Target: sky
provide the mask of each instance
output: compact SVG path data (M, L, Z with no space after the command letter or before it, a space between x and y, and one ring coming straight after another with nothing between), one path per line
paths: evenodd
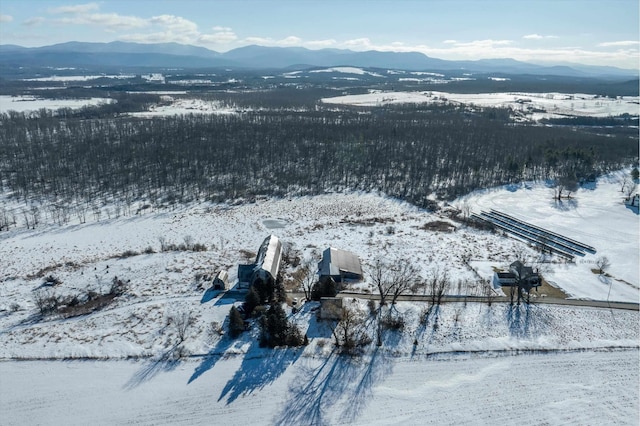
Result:
M88 2L45 0L0 0L0 44L15 44L27 47L43 46L71 41L99 42L126 41L144 43L174 42L199 46L220 52L252 44L268 46L299 46L311 49L332 48L357 50L416 51L437 58L453 60L473 60L495 58L509 58L541 64L578 63L594 65L607 65L630 69L640 69L639 0L308 0L115 0Z

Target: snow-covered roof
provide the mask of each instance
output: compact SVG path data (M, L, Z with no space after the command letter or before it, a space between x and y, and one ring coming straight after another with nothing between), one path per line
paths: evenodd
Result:
M281 244L278 238L274 235L270 235L263 241L256 258L256 267L270 273L273 278L275 279L278 273L281 257Z

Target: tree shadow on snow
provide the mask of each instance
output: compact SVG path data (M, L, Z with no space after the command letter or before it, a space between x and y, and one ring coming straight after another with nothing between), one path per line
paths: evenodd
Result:
M213 287L209 287L204 293L201 299L200 303L202 304L211 301L221 293L221 290L214 290Z
M362 412L370 399L373 387L387 376L392 370L392 363L376 348L371 356L360 358L354 358L333 353L326 358L318 367L301 367L296 377L291 381L288 400L284 402L282 412L274 419L273 423L281 425L320 425L329 424L328 414L331 413L348 423L354 422ZM334 414L339 402L346 407L342 413Z
M530 338L537 337L547 331L550 319L547 313L539 306L523 303L520 305L505 305L505 318L507 322L511 336L519 338Z
M439 324L441 305L430 305L424 318L420 318L419 325L416 331L415 341L419 343L424 341L424 336L429 329L429 333L424 344L425 349L431 343L438 332L440 326ZM411 355L412 359L417 353L418 345L414 344L412 350Z
M560 200L556 199L552 200L551 204L553 208L554 208L561 211L568 211L576 209L578 206L578 200L577 200L573 198L569 198L571 199L562 199Z
M347 408L341 417L347 421L347 423L354 422L363 410L370 399L373 387L391 373L392 369L392 364L388 358L376 347L369 360L363 363L364 368L357 378L355 388L346 393L347 399Z
M159 358L146 362L123 387L125 390L131 390L144 383L149 381L158 374L162 372L168 372L174 370L180 362L176 355L176 350L178 349L178 345L174 345L174 346L161 355Z
M204 356L200 364L196 368L189 379L187 384L191 383L203 374L214 367L219 360L224 357L226 351L234 342L234 340L224 335L217 343L215 347L210 350L208 354Z
M251 348L245 356L240 367L224 387L218 399L220 401L226 398L226 405L233 403L239 397L251 393L256 390L259 390L272 383L282 375L291 364L295 363L304 349L302 348L285 348L265 349ZM252 352L257 353L257 357L251 356Z

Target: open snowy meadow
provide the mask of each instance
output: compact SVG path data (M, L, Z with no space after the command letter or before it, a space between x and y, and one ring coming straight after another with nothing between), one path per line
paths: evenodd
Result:
M451 93L439 91L413 92L386 92L372 89L369 93L356 95L348 95L323 99L323 103L362 106L378 106L409 103L422 104L442 104L447 103L469 105L475 105L481 107L496 107L509 108L522 113L530 119L536 121L545 118L554 118L572 116L606 117L623 114L638 115L639 101L638 97L630 96L615 98L609 98L591 94L547 93L527 93L523 92L503 93L483 93L477 94Z
M376 259L411 259L422 277L446 270L451 280L450 295L479 295L496 268L506 268L517 255L536 260L540 254L530 245L502 234L478 230L451 219L446 212L467 206L475 213L493 208L594 247L596 252L569 262L554 256L544 267L544 276L551 286L573 299L639 302L639 212L622 204L621 171L598 179L559 203L553 199L553 189L542 183L502 187L468 194L434 214L383 195L344 193L286 199L259 199L233 204L195 203L181 208L142 203L125 207L106 203L86 216L72 216L66 224L57 225L45 206L34 230L24 226L27 206L6 197L2 202L15 216L17 225L0 234L0 405L2 424L347 424L639 424L639 311L536 303L514 307L504 303L444 303L430 321L423 321L426 302L398 302L396 308L405 318L404 331L386 330L381 348L371 343L360 356L350 357L335 353L330 323L317 319L318 302L307 302L296 314L287 306L288 317L309 337L309 346L297 349L260 349L257 326L234 341L222 332L230 306L241 304L244 294L232 290L228 295L211 291L206 277L227 269L233 286L237 280L237 264L249 262L266 235L276 234L294 257L319 262L322 250L330 246L355 252L362 260L366 279L347 290L376 293L367 274ZM89 294L106 295L116 280L126 283L126 290L95 311L77 315L40 316L36 296L44 292L82 301ZM344 302L365 318L365 327L373 333L366 300L347 297ZM206 251L160 249L166 244L205 245ZM606 255L611 264L605 275L594 271L596 259ZM175 318L187 314L189 327L181 332L175 326ZM293 276L297 267L287 264L287 273ZM545 294L538 293L533 301L544 302Z

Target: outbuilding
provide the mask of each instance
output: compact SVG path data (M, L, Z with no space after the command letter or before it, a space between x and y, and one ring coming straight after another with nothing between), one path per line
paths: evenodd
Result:
M225 270L220 270L216 275L213 281L212 285L212 289L215 290L227 290L228 288L228 272Z
M353 253L343 250L330 247L325 250L321 261L318 265L320 279L332 278L336 282L341 282L344 280L362 280L363 276L362 269L359 257Z

